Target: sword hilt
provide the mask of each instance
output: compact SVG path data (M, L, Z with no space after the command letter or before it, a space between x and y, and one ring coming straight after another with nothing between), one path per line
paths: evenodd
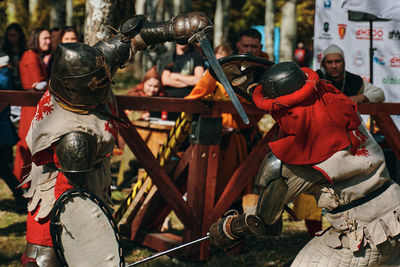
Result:
M208 26L196 33L188 39L188 43L190 44L196 41L200 42L206 38L208 37L206 35L213 31L213 27L212 26Z

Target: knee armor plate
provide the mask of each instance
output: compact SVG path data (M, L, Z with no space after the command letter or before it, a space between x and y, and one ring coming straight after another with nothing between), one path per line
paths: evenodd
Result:
M269 153L265 158L263 162L255 184L258 188L259 192L259 201L257 206L257 210L256 214L263 220L265 224L270 225L276 222L279 218L283 209L284 205L285 197L287 193L288 189L285 179L281 176L282 170L282 163L273 153Z

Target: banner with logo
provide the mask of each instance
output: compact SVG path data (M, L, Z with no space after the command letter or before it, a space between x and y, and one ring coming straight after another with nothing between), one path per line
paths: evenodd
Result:
M363 22L349 21L348 16L348 11L341 7L340 1L332 0L316 0L314 35L314 70L319 69L323 51L331 44L335 44L343 49L345 57L345 67L347 71L357 74L370 81L370 61L369 57L370 41L370 34L371 34L369 22ZM400 21L392 20L388 21L373 22L373 28L372 32L374 52L373 63L373 84L380 87L384 90L386 99L385 102L396 102L400 103ZM400 116L392 116L399 128L400 124Z
M322 52L331 44L335 44L343 49L345 56L345 66L346 70L359 75L366 79L370 79L369 58L370 40L370 27L369 22L357 22L348 20L348 13L346 9L341 8L340 1L328 0L316 0L316 10L314 32L314 68L319 69ZM386 102L400 102L400 21L391 20L382 22L373 22L373 28L372 32L374 52L373 63L373 83L385 90Z

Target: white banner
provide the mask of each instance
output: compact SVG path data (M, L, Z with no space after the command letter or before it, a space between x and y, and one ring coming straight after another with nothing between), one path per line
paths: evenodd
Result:
M369 80L370 72L369 66L370 66L369 52L370 46L370 27L369 22L363 22L349 21L347 9L342 8L341 1L331 0L316 0L314 35L314 69L319 69L322 53L329 45L336 44L344 50L345 58L345 66L346 70L359 75ZM373 83L383 89L385 93L386 102L400 102L400 21L391 20L389 21L373 22L373 28L372 32L374 52L373 63Z
M377 16L379 18L387 19L400 20L400 1L396 0L341 0L341 7L349 10L367 13Z

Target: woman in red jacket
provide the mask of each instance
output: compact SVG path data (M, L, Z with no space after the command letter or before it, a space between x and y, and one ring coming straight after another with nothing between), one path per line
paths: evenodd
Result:
M43 28L36 28L29 38L27 45L28 50L23 55L20 62L19 67L21 83L24 90L43 90L47 89L48 78L45 66L42 59L43 55L50 49L50 35L49 31ZM14 165L14 174L21 183L30 170L31 155L26 143L25 138L36 110L36 107L24 106L21 110L21 114L19 128L19 141L16 148L16 155Z

